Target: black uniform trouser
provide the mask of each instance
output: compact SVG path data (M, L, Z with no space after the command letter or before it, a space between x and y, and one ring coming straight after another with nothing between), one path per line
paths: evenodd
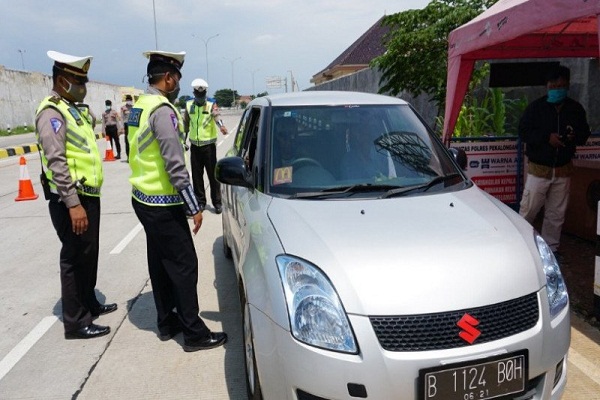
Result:
M121 147L118 133L118 129L116 125L107 125L105 128L106 132L105 132L110 139L112 147L116 150L118 156L120 157L121 149Z
M205 191L204 178L204 169L208 176L210 188L210 194L212 203L214 207L222 207L220 184L215 177L215 168L217 159L216 152L216 144L212 143L204 146L197 146L192 144L190 148L191 156L191 160L192 180L194 191L200 205L204 206L207 202Z
M149 206L132 199L133 208L146 233L148 268L153 290L153 295L157 312L158 331L165 334L171 332L176 322L177 316L183 328L184 342L196 341L204 338L211 332L199 316L199 310L197 290L198 274L198 261L188 221L182 205L172 206ZM177 314L172 313L175 307Z
M125 143L125 147L127 159L129 156L129 149L128 130L128 124L126 123L124 123L124 129Z
M100 201L99 197L79 196L81 204L86 210L88 221L88 230L79 236L73 232L69 212L64 203L59 201L59 195L51 194L49 205L51 220L62 245L60 253L60 268L62 311L63 321L65 332L70 332L92 324L92 313L97 311L100 306L95 294L95 288L97 280L99 245L100 208Z

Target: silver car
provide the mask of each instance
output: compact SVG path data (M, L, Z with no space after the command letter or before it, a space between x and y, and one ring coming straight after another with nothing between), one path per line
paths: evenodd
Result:
M350 92L307 92L261 97L252 101L242 116L232 150L217 163L216 178L223 183L223 242L226 255L233 258L239 282L239 292L242 308L249 399L382 399L386 400L559 399L565 389L570 330L568 295L558 264L544 240L517 213L476 187L466 176L446 148L405 101L385 96Z

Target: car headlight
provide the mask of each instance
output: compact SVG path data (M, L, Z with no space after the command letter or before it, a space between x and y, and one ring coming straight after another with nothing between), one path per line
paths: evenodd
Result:
M279 255L276 259L285 294L292 335L298 340L307 344L325 349L357 354L357 345L348 318L339 298L328 278L315 266L301 259L286 255Z
M550 309L551 318L555 316L567 306L568 302L568 297L566 285L558 263L552 251L545 241L540 235L536 233L535 236L537 246L542 262L546 278L547 285L547 292Z

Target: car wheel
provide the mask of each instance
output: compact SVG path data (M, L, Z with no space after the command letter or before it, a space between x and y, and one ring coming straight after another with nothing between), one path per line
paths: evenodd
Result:
M229 259L232 259L232 251L227 241L227 236L225 230L224 219L223 221L223 234L222 236L223 250L225 257Z
M263 398L258 375L254 349L252 326L249 311L249 307L244 294L243 288L240 285L240 296L243 321L243 331L244 353L246 369L246 373L247 395L249 400L262 400Z

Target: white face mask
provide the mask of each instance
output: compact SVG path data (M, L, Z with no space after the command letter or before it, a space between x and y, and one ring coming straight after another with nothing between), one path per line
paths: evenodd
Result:
M111 110L111 106L106 106L106 111L110 111Z
M132 101L126 101L126 105L129 106L131 106L133 104Z

